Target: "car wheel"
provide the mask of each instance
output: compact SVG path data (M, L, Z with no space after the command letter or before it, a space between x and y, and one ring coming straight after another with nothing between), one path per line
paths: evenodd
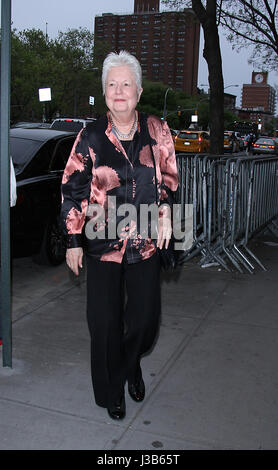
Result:
M40 251L34 258L34 262L35 261L40 264L46 264L56 266L60 264L65 260L66 248L66 244L64 235L62 230L59 215L50 219L45 229L44 235Z

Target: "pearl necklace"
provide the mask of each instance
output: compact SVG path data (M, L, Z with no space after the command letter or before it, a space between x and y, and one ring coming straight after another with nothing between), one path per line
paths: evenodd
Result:
M112 126L112 127L117 134L120 139L129 139L134 133L135 129L137 125L137 115L135 112L135 118L131 128L128 134L121 133L116 126L113 121L111 114L109 114L110 119Z

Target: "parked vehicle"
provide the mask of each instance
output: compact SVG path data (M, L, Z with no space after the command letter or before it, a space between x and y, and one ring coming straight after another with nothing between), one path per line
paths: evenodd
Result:
M11 249L13 257L36 255L35 258L38 262L56 265L62 262L65 256L65 243L60 227L61 180L64 168L75 140L77 133L73 133L44 129L33 129L15 128L10 130L10 150L14 166L17 182L17 202L15 207L11 208Z
M274 138L268 137L259 137L261 138L257 139L253 145L252 153L255 155L258 154L267 154L274 155L278 154L278 142L273 139Z
M224 151L234 153L234 152L238 152L240 148L240 146L238 138L236 136L234 131L225 131L224 134Z
M19 128L17 127L24 128L49 128L51 124L50 123L42 122L30 122L26 121L28 122L18 122L12 125L11 124L11 128Z
M180 130L175 138L175 150L178 152L201 153L206 153L209 151L210 141L210 137L208 133L204 131L188 130Z
M96 119L92 118L83 119L75 118L56 118L51 124L50 128L56 130L68 131L73 132L78 132L89 123Z

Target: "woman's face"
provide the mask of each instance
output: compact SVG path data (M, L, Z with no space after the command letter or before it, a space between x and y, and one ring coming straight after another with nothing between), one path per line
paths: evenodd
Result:
M111 67L108 73L105 88L105 97L107 106L112 113L119 114L129 114L134 111L142 93L142 89L141 88L139 95L138 92L134 74L129 66L117 66L115 67Z

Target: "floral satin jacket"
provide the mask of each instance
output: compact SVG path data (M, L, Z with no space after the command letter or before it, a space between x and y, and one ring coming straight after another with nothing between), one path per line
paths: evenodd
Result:
M103 261L121 262L125 252L129 263L133 263L150 257L156 250L156 241L150 232L151 216L148 215L148 230L144 229L140 230L140 218L141 208L159 203L161 209L165 203L171 206L173 201L173 193L178 187L178 177L173 140L167 124L156 117L139 113L137 130L127 152L112 130L108 114L89 124L78 135L65 168L62 180L62 204L61 215L68 248L84 247L88 255L93 256ZM135 209L126 223L126 210ZM153 160L156 166L156 179L155 174Z

